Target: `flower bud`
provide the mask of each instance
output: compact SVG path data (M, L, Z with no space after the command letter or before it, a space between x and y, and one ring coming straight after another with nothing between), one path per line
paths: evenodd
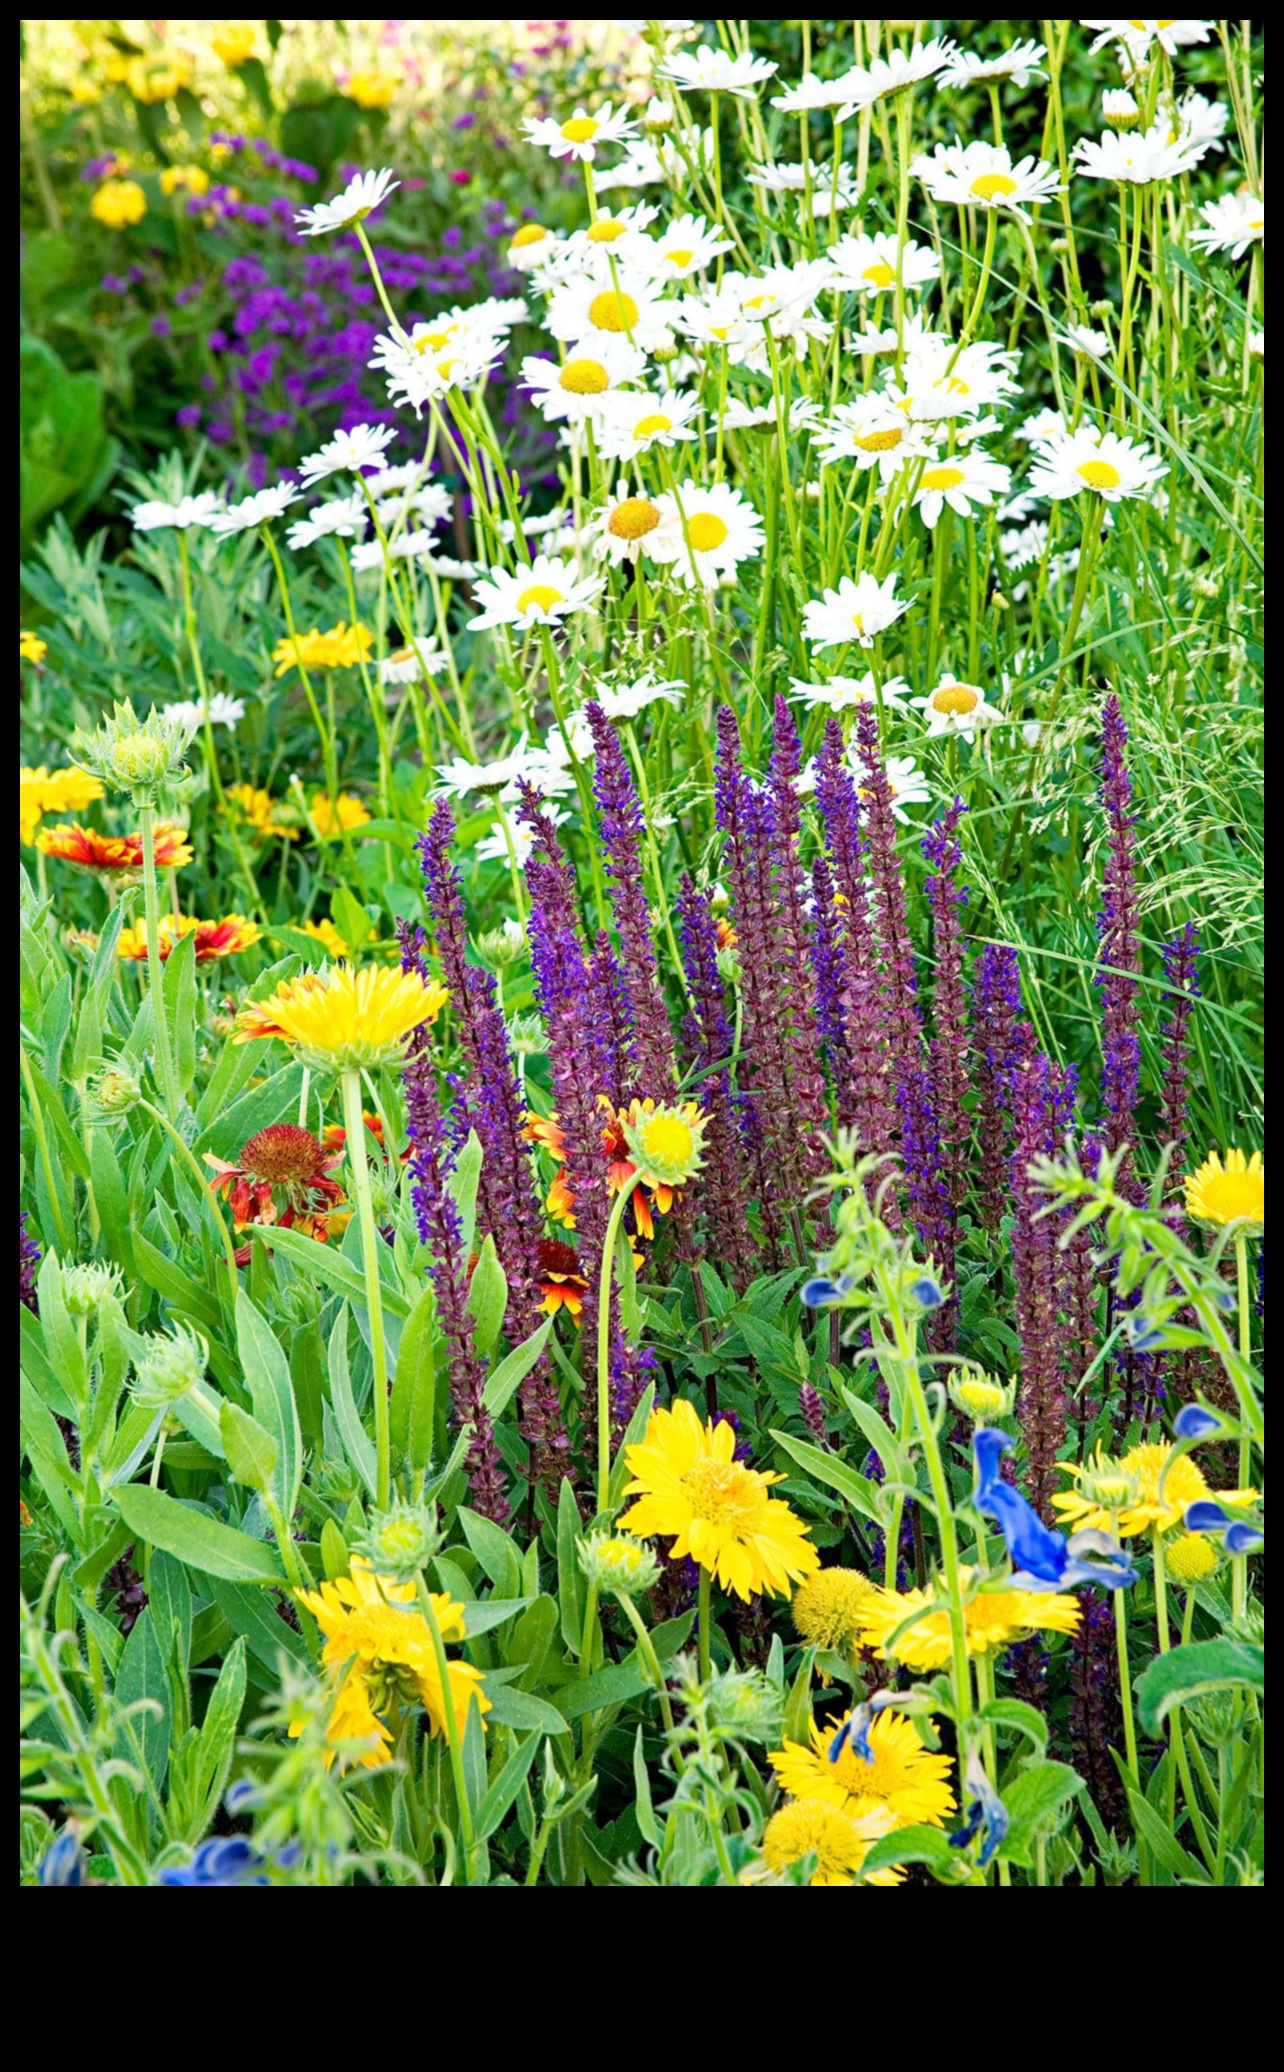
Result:
M162 782L179 776L184 770L183 759L197 722L153 708L145 720L139 720L129 700L117 702L110 718L94 730L76 729L70 746L77 762L115 789L132 792L139 800L151 797Z
M180 1325L167 1334L150 1334L145 1352L136 1358L132 1395L139 1405L150 1410L169 1408L189 1393L203 1380L206 1371L208 1350L205 1340L198 1334Z
M634 1597L652 1588L659 1576L661 1566L650 1548L624 1534L608 1534L598 1533L581 1542L578 1548L579 1563L587 1579L601 1591L611 1592L621 1596Z
M1126 88L1108 90L1103 97L1102 110L1105 123L1116 132L1126 132L1136 127L1140 120L1140 109L1134 96Z
M376 1573L400 1583L413 1582L416 1576L434 1557L441 1542L432 1507L407 1503L394 1503L387 1511L373 1515L365 1532L355 1544L354 1551L364 1556Z
M118 1294L122 1276L119 1268L101 1262L85 1262L64 1268L63 1287L65 1305L71 1316L90 1317Z
M138 1076L121 1065L105 1068L92 1083L90 1090L90 1104L100 1117L122 1117L133 1109L141 1097L141 1086Z
M1016 1390L1015 1382L1002 1384L978 1368L964 1367L958 1369L948 1385L948 1395L954 1406L977 1426L991 1425L1013 1413Z

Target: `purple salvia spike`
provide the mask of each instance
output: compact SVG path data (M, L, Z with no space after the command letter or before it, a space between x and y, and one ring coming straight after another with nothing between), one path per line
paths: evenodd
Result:
M643 814L634 779L618 737L600 705L590 701L585 712L596 750L594 785L616 926L619 934L626 995L631 1010L630 1071L622 1078L622 1098L638 1095L662 1101L674 1086L676 1076L673 1042L651 931L642 858Z
M1010 1168L1010 1186L1014 1217L1012 1249L1022 1376L1017 1413L1028 1456L1027 1482L1031 1504L1051 1523L1050 1498L1058 1486L1055 1465L1066 1434L1066 1404L1060 1358L1057 1311L1058 1268L1055 1227L1029 1177L1031 1161L1052 1151L1051 1116L1051 1068L1028 1023L1020 1025L1020 1048L1011 1084L1014 1144Z
M977 1116L981 1215L987 1229L996 1233L1010 1206L1005 1165L1011 1080L1016 1057L1016 1033L1021 1015L1020 973L1016 950L1007 946L990 944L982 952L973 989L973 1021L976 1043L973 1077L978 1093Z
M676 906L685 973L692 1005L689 1021L691 1062L701 1074L692 1092L708 1116L707 1149L699 1196L714 1254L741 1292L752 1276L753 1254L745 1213L740 1140L735 1118L728 1065L734 1046L733 1031L725 1010L725 989L717 964L717 925L708 896L697 891L689 875L683 874Z
M796 783L800 770L800 747L794 717L783 695L775 699L772 753L767 777L774 810L774 933L777 945L777 981L783 996L782 1030L793 1125L795 1182L800 1202L807 1185L827 1170L830 1162L824 1139L831 1124L821 1057L810 935L806 913L806 880L800 862L801 812Z
M969 1034L966 996L963 981L963 940L959 914L968 897L966 889L958 886L954 878L963 857L956 831L966 808L958 796L921 844L924 856L932 868L924 885L933 920L936 978L933 998L934 1032L930 1044L930 1076L942 1149L944 1184L951 1207L956 1211L965 1198L970 1122L964 1111L963 1096L969 1081Z
M816 1017L823 1053L829 1064L835 1087L837 1116L840 1126L849 1127L855 1122L851 1066L844 1023L842 955L832 873L827 857L821 852L812 861L812 955L815 985Z

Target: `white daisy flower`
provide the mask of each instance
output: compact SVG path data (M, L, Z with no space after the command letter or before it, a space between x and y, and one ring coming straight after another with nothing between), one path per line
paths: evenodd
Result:
M950 145L938 143L931 157L923 153L911 162L910 173L921 179L930 196L938 202L992 209L1009 209L1024 217L1027 206L1050 198L1063 190L1055 167L1030 154L1014 162L1007 148L978 139L966 145L957 139Z
M1102 362L1109 357L1112 349L1110 338L1106 332L1093 330L1089 325L1071 324L1066 327L1065 340L1075 355L1098 363Z
M531 747L525 733L505 755L478 763L462 756L453 758L446 765L436 766L436 774L441 781L437 788L438 796L462 798L475 794L497 796L525 775L532 759L541 759L541 750Z
M664 521L664 514L657 502L646 496L640 484L633 488L626 481L614 491L598 516L593 552L598 559L635 563L643 553L653 553L655 539Z
M1050 527L1046 521L1039 520L1004 533L1000 536L1000 549L1007 567L1012 571L1016 571L1041 559L1047 545Z
M211 529L221 537L230 536L278 519L301 493L293 484L279 483L247 497L220 513L211 522Z
M610 394L609 405L596 432L599 453L605 458L626 460L654 447L668 448L696 439L696 421L701 407L698 396L691 391L665 388L659 396L643 391Z
M836 241L827 254L831 269L832 285L866 295L882 293L895 287L898 270L898 248L895 233L879 232L872 234L845 235ZM940 277L940 260L932 249L908 238L899 253L901 286L907 291L922 288Z
M909 814L905 809L910 806L931 803L932 794L925 773L921 771L911 756L885 757L884 767L892 798L892 810L895 818L903 824L909 824ZM858 775L863 773L853 744L849 754Z
M1250 356L1259 360L1264 359L1264 329L1249 331L1248 346Z
M372 498L379 499L391 496L408 489L422 478L424 465L420 462L413 461L382 468L374 475L365 479Z
M521 223L510 240L506 252L507 263L517 270L527 273L544 263L563 235L536 221Z
M636 135L636 127L625 105L614 111L609 100L592 116L578 105L571 117L559 123L555 118L525 118L522 127L527 141L547 150L553 158L568 158L581 163L594 163L599 148L606 143L621 144Z
M654 560L672 565L679 580L687 585L697 581L714 588L721 576L734 576L740 561L758 557L765 541L761 521L755 509L743 494L724 483L703 486L689 479L656 497L662 520L649 551Z
M541 553L535 557L530 567L514 573L497 569L475 583L474 599L483 608L467 623L471 631L502 625L512 625L521 630L555 625L568 615L588 608L602 592L603 584L598 577L575 581L561 561Z
M810 600L803 606L803 638L818 648L841 645L854 641L865 647L872 646L874 638L888 628L909 609L908 603L895 599L896 576L895 571L880 582L866 570L856 580L844 575L836 589L826 589L820 600Z
M376 426L362 424L347 430L340 430L316 452L304 458L299 465L304 488L311 488L334 473L345 471L359 473L363 468L381 463L386 449L396 436L395 427L387 425Z
M1140 123L1141 111L1139 105L1133 94L1125 88L1106 90L1102 98L1102 114L1106 128L1121 133L1134 128Z
M486 573L484 566L476 562L435 554L428 554L423 557L425 566L444 580L472 581L477 575Z
M1014 436L1024 442L1037 444L1042 443L1065 432L1067 428L1061 413L1054 408L1046 407L1025 418L1020 425L1014 428Z
M809 171L800 163L785 163L773 165L754 164L748 176L748 183L762 191L782 195L795 195L802 203L810 186L813 216L830 214L831 209L851 209L859 204L861 192L853 166L840 162L838 179L835 188L832 167L814 161Z
M502 341L493 331L459 329L442 350L433 349L424 337L384 334L376 339L374 358L367 364L385 374L390 401L411 407L419 417L426 402L444 397L452 388L471 388L488 373L501 353ZM415 326L416 333L424 332L427 327Z
M773 76L778 68L775 62L756 57L746 51L733 57L721 50L702 43L694 53L675 53L657 73L659 78L671 81L689 91L725 92L741 98L753 98L758 83Z
M440 483L430 483L408 494L384 497L375 502L375 514L385 531L391 531L412 517L418 517L425 525L436 525L450 515L453 505L451 493Z
M213 492L204 492L194 496L185 496L176 504L155 500L144 501L133 508L129 516L136 531L145 532L161 529L185 530L212 526L222 508L220 496Z
M948 671L934 691L911 701L925 712L928 738L951 734L974 735L978 727L992 725L1004 720L1001 710L988 702L979 688L959 681Z
M1168 469L1147 446L1115 433L1086 425L1047 442L1038 450L1030 476L1030 489L1057 502L1089 489L1109 503L1149 496Z
M777 412L774 403L754 406L735 396L728 396L722 422L727 429L738 430L760 429L777 426Z
M1099 139L1082 138L1078 141L1072 154L1080 175L1121 183L1141 185L1172 178L1185 169L1183 151L1167 123L1162 122L1147 131L1121 135L1107 129Z
M938 83L945 88L1008 82L1022 89L1033 79L1045 77L1040 62L1046 54L1046 45L1030 40L1016 41L997 57L987 58L965 50L957 52L939 76Z
M1209 99L1192 89L1179 102L1176 109L1176 125L1183 139L1194 141L1214 150L1224 150L1222 142L1229 124L1230 112L1226 103Z
M1227 251L1234 258L1240 258L1255 243L1264 242L1264 200L1246 191L1235 191L1202 205L1200 212L1204 227L1191 232L1190 242L1196 249L1208 252Z
M385 684L403 685L420 681L424 675L434 678L443 673L448 665L448 658L434 637L425 637L418 640L415 647L403 646L389 654L379 665L380 681Z
M724 275L723 292L738 299L746 316L757 322L776 321L792 311L810 310L821 293L831 285L831 270L828 258L796 262L792 265L766 267L759 276L745 276L731 270Z
M745 315L738 297L725 293L684 296L673 310L674 321L686 336L698 343L731 349L743 344L750 337L751 325Z
M842 120L853 111L855 104L846 78L822 79L808 72L797 86L788 88L781 94L772 97L771 105L786 114L805 114L811 111L833 110L837 120Z
M650 277L638 271L619 267L614 278L608 269L557 288L551 299L546 320L549 331L557 340L584 348L589 340L604 336L624 338L648 351L648 338L665 325L665 312Z
M243 717L247 708L245 701L220 692L210 694L208 702L208 718L211 725L234 728ZM205 705L199 700L175 701L164 708L166 718L193 728L203 725L207 716Z
M1171 58L1179 47L1207 42L1214 24L1208 21L1182 21L1084 20L1079 26L1098 32L1092 47L1093 54L1113 40L1124 43L1135 62L1146 56L1154 42Z
M365 529L368 513L362 493L358 491L348 498L336 499L314 506L305 518L297 520L289 527L286 534L287 544L296 552L316 545L321 539L329 537L351 538Z
M608 684L600 681L594 684L593 695L608 719L615 721L631 721L653 703L661 702L680 707L684 704L688 686L681 680L658 679L652 672L646 671L625 683Z
M987 341L974 341L959 352L948 339L925 339L907 353L898 379L889 379L884 394L905 407L911 420L933 422L976 413L1004 400L1018 388L1012 374L1016 361L1016 355Z
M876 56L867 67L854 67L841 76L841 83L847 90L851 106L855 109L862 109L882 99L896 95L937 74L953 60L957 47L953 39L945 38L924 43L916 42L908 53L893 47L886 57Z
M883 481L890 481L900 472L908 459L925 451L925 432L887 397L873 392L838 407L832 418L817 428L817 447L823 464L851 460L861 472L877 466Z
M296 212L294 220L304 236L316 236L345 228L368 217L400 183L388 168L362 172L353 177L340 195L324 203Z
M914 505L928 529L934 529L944 508L948 507L958 515L969 516L974 506L987 507L993 503L995 495L1005 493L1011 481L1011 469L981 452L971 451L932 459L922 472L914 497Z
M598 209L589 225L572 233L567 245L568 254L577 257L591 269L605 254L627 263L645 265L651 250L650 241L643 233L659 213L658 208L640 203L614 211L608 208Z
M527 356L522 363L522 385L532 393L546 421L565 420L575 425L604 416L612 396L626 383L643 379L646 369L645 355L623 337L599 331L589 344L572 346L563 365L542 356Z
M790 698L810 708L822 708L837 713L851 712L868 703L877 704L879 687L871 671L861 676L836 675L823 683L791 678ZM910 686L904 678L892 677L881 685L882 698L885 705L895 708L901 706L910 694Z
M732 249L731 240L719 237L701 214L689 214L678 217L667 231L651 240L650 257L658 277L680 280L704 270L720 255Z

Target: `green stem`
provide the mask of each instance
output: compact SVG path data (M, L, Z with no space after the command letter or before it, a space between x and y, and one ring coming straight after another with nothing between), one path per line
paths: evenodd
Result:
M376 1507L386 1511L390 1496L390 1435L386 1344L377 1246L380 1242L375 1223L366 1150L360 1076L357 1070L346 1070L340 1075L347 1149L357 1201L374 1374L374 1415L376 1458Z
M655 1687L665 1727L671 1734L675 1724L668 1688L650 1636L640 1615L631 1599L622 1592L617 1594L617 1600L633 1628L640 1656Z
M470 1885L474 1882L476 1843L471 1805L469 1800L463 1763L462 1748L449 1674L449 1664L435 1608L423 1574L418 1572L416 1579L419 1602L431 1636L442 1695L442 1710L448 1744L463 1845L464 1882ZM345 1075L345 1093L349 1075Z
M229 1297L234 1315L239 1285L234 1244L207 1178L201 1170L193 1152L163 1112L144 1097L138 1105L155 1120L169 1136L192 1175L217 1227L228 1271Z
M710 1676L711 1575L709 1569L701 1564L699 1575L698 1615L698 1671L701 1684L707 1683Z
M611 1456L610 1391L609 1384L610 1306L616 1240L632 1189L626 1186L618 1192L612 1206L604 1239L599 1278L597 1368L598 1472L597 1508L600 1515L608 1511Z
M1251 1320L1246 1235L1238 1234L1235 1241L1238 1300L1238 1349L1242 1360L1247 1366L1251 1352ZM1232 1613L1235 1618L1241 1618L1247 1605L1247 1555L1239 1555L1232 1559ZM1238 1487L1248 1488L1251 1472L1251 1435L1247 1429L1241 1428L1238 1451Z
M158 885L154 851L155 827L154 801L140 798L138 802L142 852L149 997L151 1001L156 1053L166 1108L171 1118L176 1118L182 1106L169 1038L167 1008L163 988L163 964L160 954Z

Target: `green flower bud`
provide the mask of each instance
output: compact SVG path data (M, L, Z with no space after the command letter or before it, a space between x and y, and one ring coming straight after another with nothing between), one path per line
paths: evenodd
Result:
M520 1059L545 1055L547 1046L547 1037L542 1019L536 1014L515 1016L508 1026L509 1042L515 1056Z
M487 965L496 970L506 969L521 960L526 954L527 944L525 930L519 922L510 919L504 921L499 928L488 931L477 939L476 946L479 954Z
M948 1395L955 1407L978 1427L992 1424L1013 1413L1016 1390L1015 1382L1000 1383L977 1367L968 1366L957 1369L948 1386Z
M95 730L76 729L70 745L74 759L114 789L131 792L138 798L151 798L160 784L184 772L184 756L195 730L195 723L153 708L145 720L139 720L129 700L116 703L111 717Z
M766 1675L757 1670L716 1675L709 1687L708 1701L711 1724L739 1740L768 1741L779 1733L782 1713L782 1694Z
M99 1118L118 1118L128 1114L137 1104L141 1097L141 1086L138 1076L122 1066L112 1066L103 1070L91 1084L89 1092L90 1106Z
M135 1375L132 1392L135 1401L149 1410L168 1408L186 1395L202 1381L206 1372L208 1348L205 1339L180 1324L167 1334L151 1334L146 1351L135 1360Z
M85 1262L64 1268L63 1288L65 1304L69 1313L78 1317L94 1316L104 1304L118 1295L122 1278L119 1268L104 1263Z
M587 1579L600 1590L631 1598L642 1594L654 1586L660 1574L660 1562L645 1544L626 1535L598 1533L581 1542L578 1548L578 1560Z
M417 1574L432 1560L441 1543L434 1510L428 1506L397 1502L386 1511L373 1515L366 1530L355 1543L354 1551L364 1556L377 1574L400 1583L413 1582Z

